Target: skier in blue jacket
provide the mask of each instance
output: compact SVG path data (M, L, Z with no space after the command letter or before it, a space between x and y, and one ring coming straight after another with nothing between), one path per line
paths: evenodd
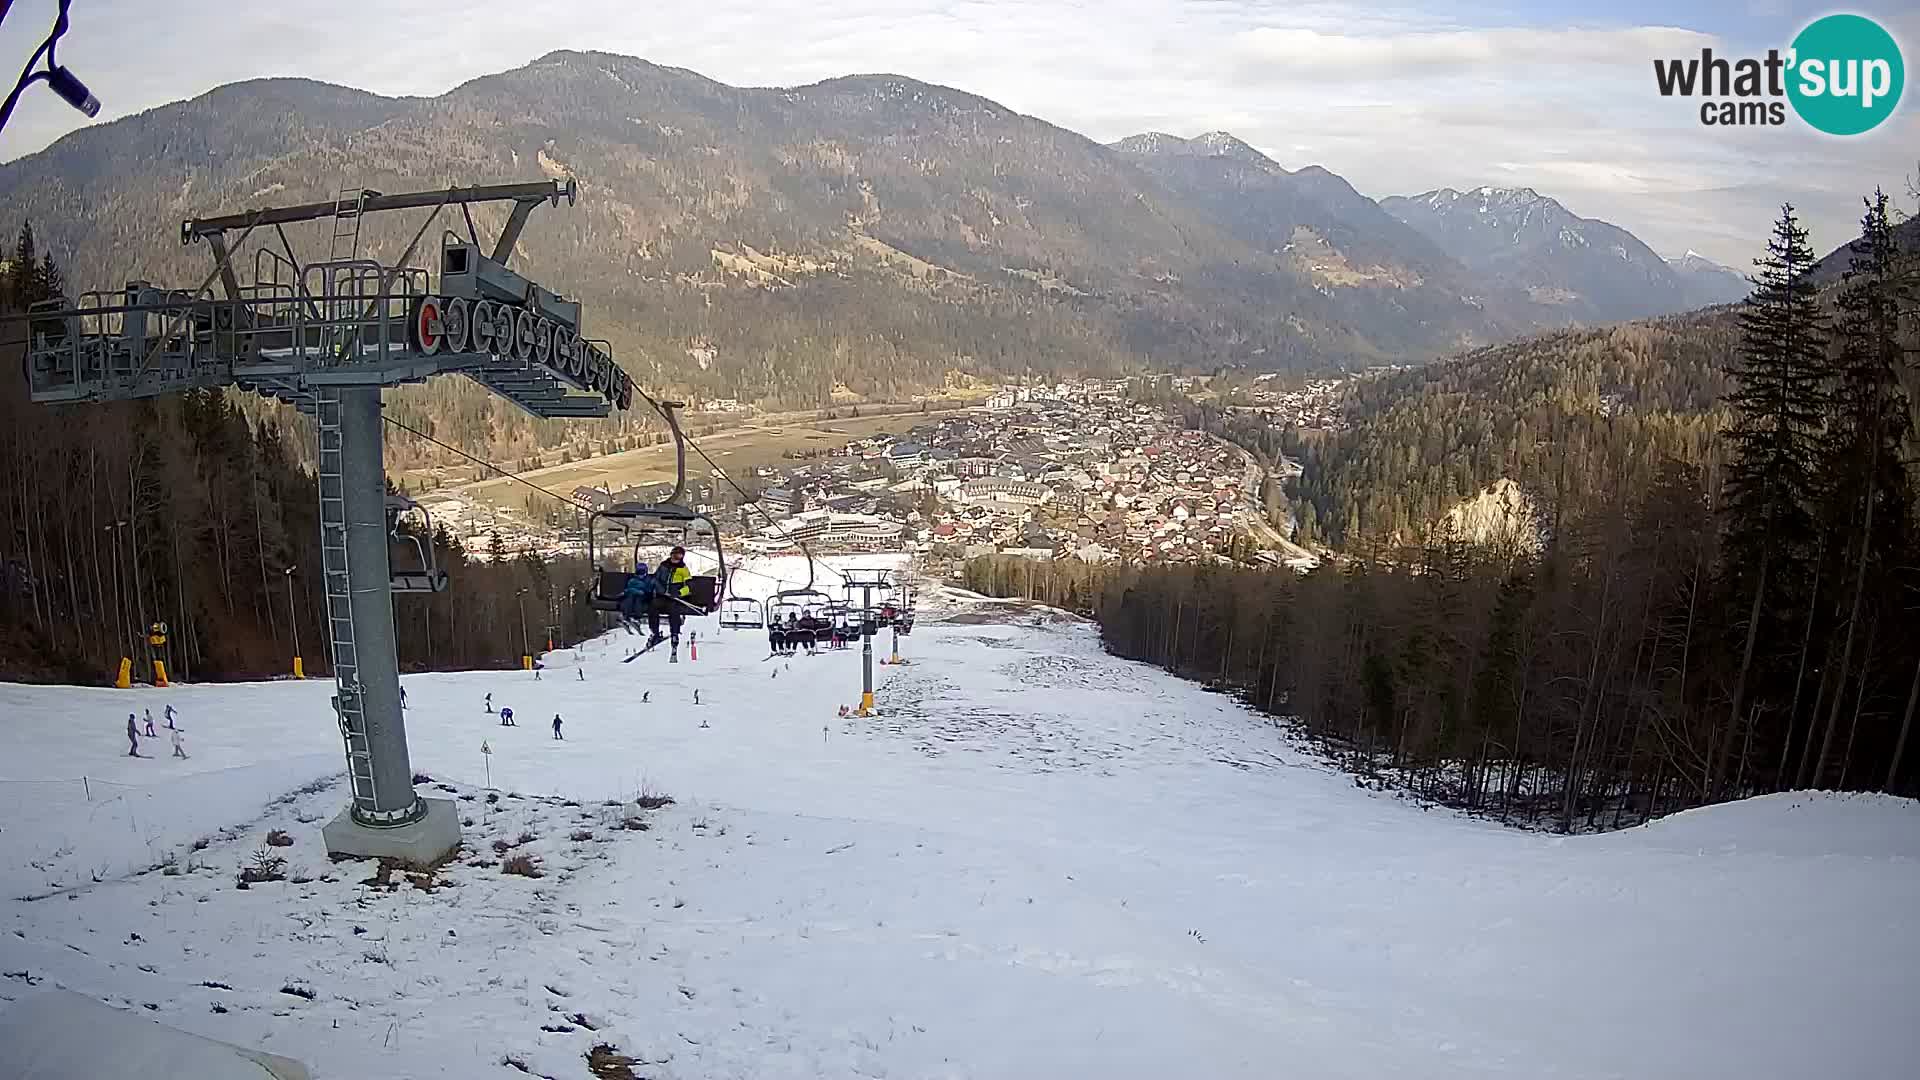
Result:
M620 604L621 613L624 619L637 624L643 613L650 608L655 589L655 579L647 564L643 562L638 564L626 582Z

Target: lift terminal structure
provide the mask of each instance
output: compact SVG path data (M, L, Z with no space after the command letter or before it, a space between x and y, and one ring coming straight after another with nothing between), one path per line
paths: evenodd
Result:
M195 289L167 288L143 281L31 308L25 366L31 399L48 404L94 403L232 386L280 401L314 418L322 570L336 691L332 701L345 748L351 803L324 831L329 853L434 862L460 843L458 816L449 801L424 799L415 792L400 703L392 593L444 590L447 577L430 565L395 576L389 562L390 518L417 508L386 496L381 417L383 388L449 375L464 376L539 418L600 417L632 406L635 388L606 343L585 337L580 305L522 276L508 264L534 208L575 204L578 187L570 179L393 194L343 188L333 200L186 220L179 227L182 244L206 243L214 266ZM361 253L361 224L370 214L428 210L400 257L384 263ZM326 258L302 263L284 225L323 220L332 223ZM500 201L513 205L491 248L483 248L469 206ZM444 212L458 206L466 235L443 229L431 266L416 265L421 243ZM249 275L235 257L255 238Z

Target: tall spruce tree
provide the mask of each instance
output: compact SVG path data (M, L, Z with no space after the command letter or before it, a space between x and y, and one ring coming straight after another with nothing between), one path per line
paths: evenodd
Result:
M1838 300L1837 345L1830 417L1816 476L1829 522L1848 538L1840 567L1851 593L1841 638L1837 685L1846 686L1867 595L1883 596L1905 547L1912 501L1910 479L1900 451L1911 426L1907 399L1900 382L1905 360L1901 331L1901 256L1885 193L1878 191L1867 201L1859 238L1850 245L1850 262ZM1817 785L1828 773L1845 694L1833 694L1811 780Z
M30 222L23 222L17 237L16 243L7 263L4 280L0 280L0 286L4 286L5 300L13 306L23 309L37 297L32 295L34 283L39 262L34 235Z
M1816 259L1791 204L1786 204L1774 226L1765 254L1755 260L1754 286L1740 313L1742 342L1730 365L1732 422L1723 434L1729 448L1725 487L1725 581L1729 602L1747 606L1741 658L1732 694L1728 725L1717 739L1709 787L1718 788L1730 748L1748 709L1758 646L1781 637L1773 632L1796 607L1811 581L1815 476L1828 400L1828 326L1809 272Z
M50 252L42 254L39 264L27 276L31 279L30 294L34 302L50 300L65 301L65 279L63 273Z

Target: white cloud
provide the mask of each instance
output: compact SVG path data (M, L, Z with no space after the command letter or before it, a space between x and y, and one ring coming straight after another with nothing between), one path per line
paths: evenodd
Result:
M458 11L369 0L333 0L322 9L256 4L90 0L78 6L60 57L92 85L111 117L198 94L227 81L271 75L299 75L391 94L439 94L467 79L523 64L554 48L603 49L682 67L734 85L792 85L855 72L893 72L974 92L1105 142L1149 128L1187 135L1224 127L1288 165L1323 164L1374 196L1484 183L1536 187L1577 211L1629 227L1663 252L1690 248L1743 265L1778 201L1803 203L1818 244L1837 244L1850 235L1860 193L1879 183L1899 192L1920 147L1920 90L1909 88L1902 112L1884 131L1854 140L1817 139L1800 129L1704 129L1688 103L1660 98L1652 86L1651 59L1684 55L1721 40L1736 51L1754 48L1754 22L1738 9L1679 0L1659 17L1664 26L1626 26L1599 7L1529 25L1476 25L1464 6L1258 0L836 0L577 0L560 12L514 0L477 0ZM0 142L0 159L41 147L81 119L42 89L30 91ZM51 20L54 0L17 0L0 31L0 59L23 61ZM1920 48L1920 21L1909 0L1852 0L1854 9L1887 12L1896 36Z
M1519 67L1560 67L1571 65L1616 65L1644 70L1651 57L1689 54L1716 43L1714 35L1671 27L1635 27L1620 29L1558 29L1502 28L1359 35L1292 26L1266 26L1240 32L1232 41L1244 75L1279 80L1303 78L1321 81L1390 78L1430 78L1442 72L1500 77Z

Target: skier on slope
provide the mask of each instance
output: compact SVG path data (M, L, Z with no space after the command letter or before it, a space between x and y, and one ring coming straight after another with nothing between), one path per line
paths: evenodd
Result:
M174 758L183 759L188 758L183 746L183 736L177 728L172 730L171 740Z
M484 697L485 710L488 714L492 714L494 711L491 701L491 693L489 692Z
M130 712L127 719L127 733L130 743L129 756L140 757L138 750L138 741L139 735L136 724L136 718L134 713Z
M150 738L156 737L155 725L152 717L150 708L145 710L145 735Z
M564 741L562 733L562 719L560 714L556 713L553 719L552 723L553 739Z
M518 726L514 723L512 708L503 705L499 711L500 722L501 726Z
M165 708L165 719L169 730L177 730L175 722L175 708L169 703Z

